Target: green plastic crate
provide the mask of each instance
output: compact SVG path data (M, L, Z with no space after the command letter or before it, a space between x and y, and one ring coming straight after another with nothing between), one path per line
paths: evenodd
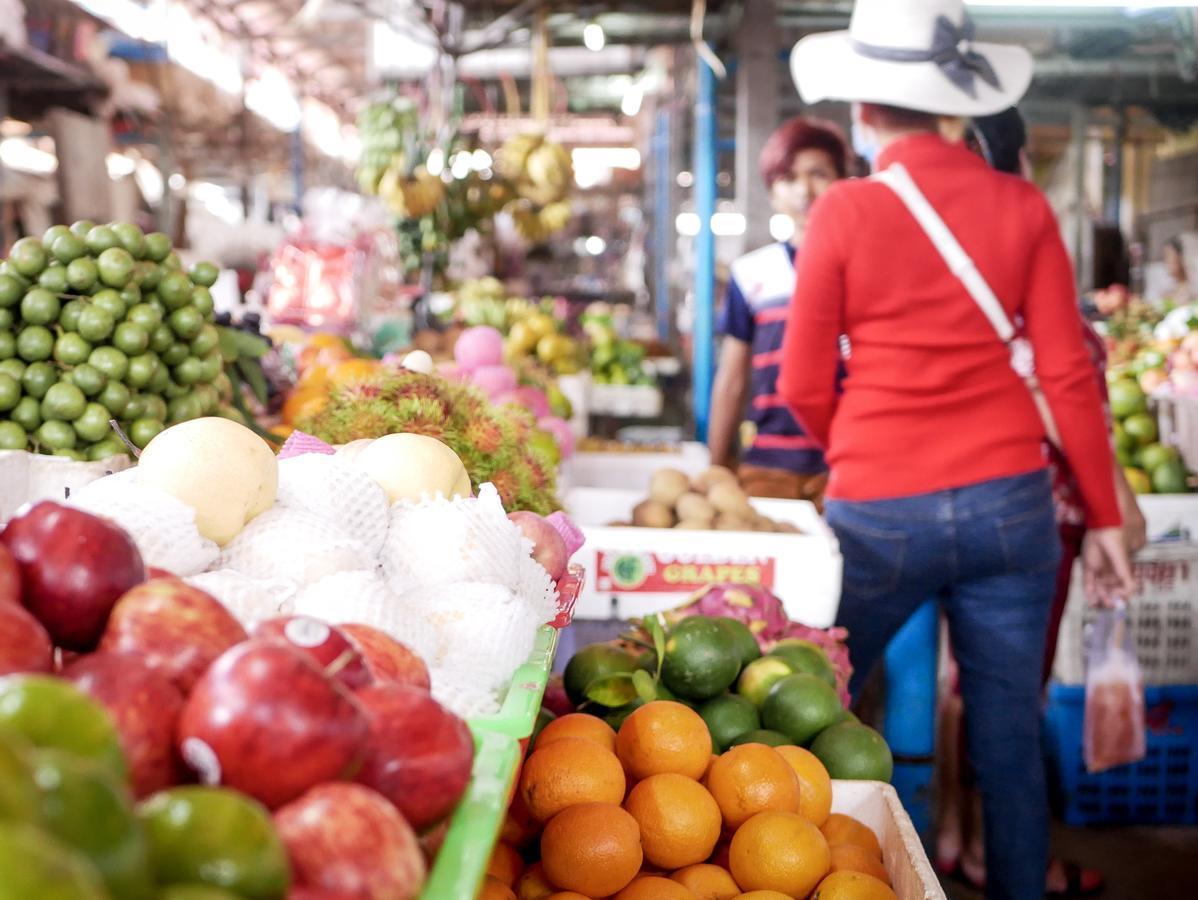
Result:
M468 719L468 725L476 735L481 732L498 732L518 740L529 737L532 733L552 668L559 637L559 629L547 624L539 629L534 647L526 663L516 670L500 711L492 715L478 716Z

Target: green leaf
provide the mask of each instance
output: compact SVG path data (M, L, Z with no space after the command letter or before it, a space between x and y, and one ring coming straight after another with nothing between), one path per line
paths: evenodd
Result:
M657 664L656 678L660 678L665 653L666 637L659 615L651 615L644 618L644 628L649 634L653 641Z
M239 347L235 336L237 332L233 329L222 326L217 326L219 341L219 349L225 362L230 364L236 361L239 356Z
M247 358L258 359L265 355L271 348L271 343L265 339L238 329L233 329L232 334L237 346L239 358Z
M235 364L256 399L260 404L265 405L268 400L268 388L265 376L259 363L253 359L239 358Z
M638 692L633 680L633 673L616 673L592 681L587 687L586 695L588 699L606 707L613 708L619 707L631 702L637 697Z
M632 675L632 681L636 691L637 696L646 703L652 702L657 699L657 688L655 679L647 672L643 670L636 670Z

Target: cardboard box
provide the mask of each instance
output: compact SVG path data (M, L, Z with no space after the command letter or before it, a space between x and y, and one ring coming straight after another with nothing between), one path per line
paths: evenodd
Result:
M563 475L571 488L602 488L647 491L653 474L663 469L676 469L693 478L708 469L711 457L705 444L689 441L679 446L677 452L576 452L563 467Z

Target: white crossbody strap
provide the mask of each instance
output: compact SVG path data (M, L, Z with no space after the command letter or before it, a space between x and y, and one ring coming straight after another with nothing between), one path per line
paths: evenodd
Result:
M923 229L954 275L958 278L1004 342L1009 343L1015 336L1015 329L1000 302L970 257L902 165L896 163L872 177L894 191Z

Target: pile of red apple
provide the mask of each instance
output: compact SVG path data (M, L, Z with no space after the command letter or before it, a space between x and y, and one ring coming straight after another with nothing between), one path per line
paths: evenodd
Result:
M307 617L286 617L260 623L249 633L216 599L166 573L146 570L132 539L112 523L76 509L43 501L12 519L0 534L0 674L41 673L61 676L103 706L114 721L128 765L132 792L141 799L178 783L220 785L246 794L269 808L290 860L294 897L368 900L416 897L427 867L419 835L435 836L464 793L472 766L473 742L466 724L430 697L428 670L416 654L386 634L363 624L330 625Z

